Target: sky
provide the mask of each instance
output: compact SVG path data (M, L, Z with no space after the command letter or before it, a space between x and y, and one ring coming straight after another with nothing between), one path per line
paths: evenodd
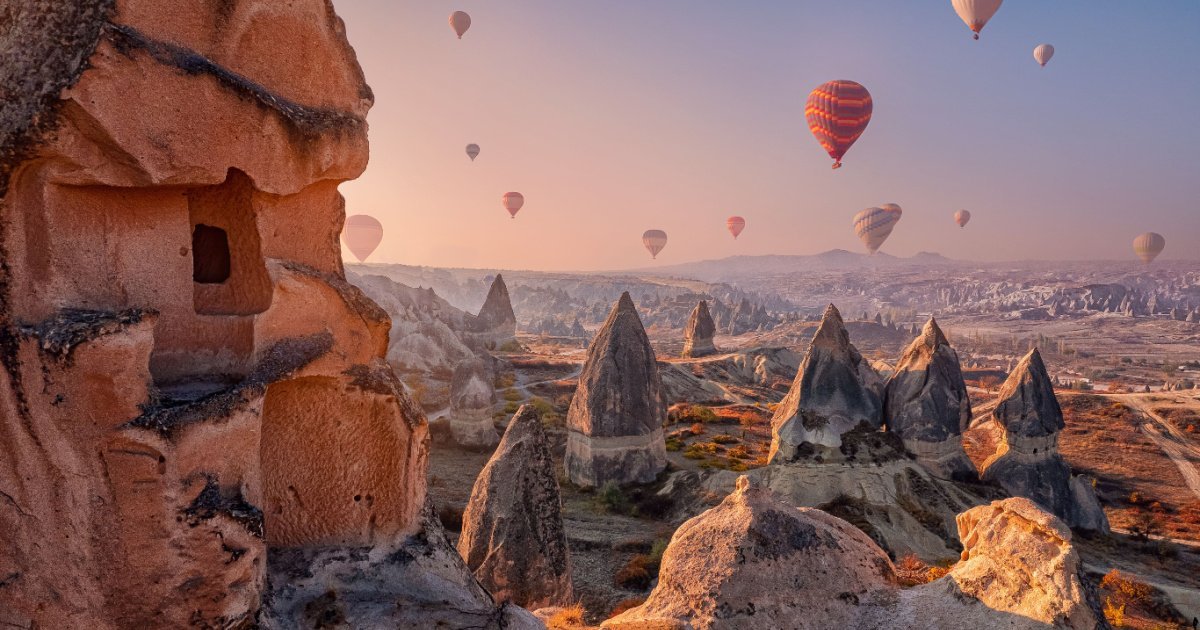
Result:
M384 239L369 261L435 266L551 270L628 269L737 255L815 253L833 248L864 251L850 225L855 212L892 201L903 206L904 216L881 251L904 257L924 250L970 260L1132 259L1131 241L1139 232L1157 231L1168 239L1163 259L1200 259L1200 2L1193 0L1008 0L974 42L947 0L752 0L459 0L334 0L376 99L369 115L371 158L363 177L341 185L349 214L370 214L384 224ZM807 128L802 110L809 91L834 78L865 84L875 100L872 122L836 171ZM669 233L667 248L653 262L641 244L641 233L653 227ZM468 11L474 23L460 41L447 23L452 10ZM525 194L525 208L511 221L500 200L507 190ZM1057 53L1045 69L1033 61L1032 48L1051 42ZM744 215L748 226L736 242L725 229L725 218ZM964 230L950 218L961 207L974 215ZM483 148L475 163L464 154L468 142Z

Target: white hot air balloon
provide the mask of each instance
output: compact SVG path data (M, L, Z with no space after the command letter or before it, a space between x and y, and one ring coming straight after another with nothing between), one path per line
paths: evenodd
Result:
M892 232L896 224L901 219L902 211L897 204L884 204L883 206L870 208L857 213L854 218L853 225L855 233L864 243L871 254L875 253Z
M466 146L466 153L473 162L480 153L480 149L479 145L473 143Z
M449 23L459 39L462 39L463 36L471 26L471 18L466 12L460 11L454 11L449 17Z
M667 235L663 230L652 229L644 232L642 239L645 247L652 255L652 259L656 259L657 254L664 248L667 242Z
M1055 53L1055 49L1053 45L1047 44L1039 44L1033 51L1033 56L1040 66L1045 67Z
M347 216L342 236L344 242L353 255L361 262L370 256L380 243L383 236L383 228L378 220L368 215L360 215Z
M964 227L971 220L971 213L963 208L954 213L954 221L960 228Z
M1145 264L1149 264L1162 252L1165 247L1165 240L1163 236L1157 233L1152 232L1148 232L1140 235L1133 240L1133 248L1135 253Z
M979 40L979 33L1001 6L1003 0L951 0L952 5L957 14L973 33L974 39Z

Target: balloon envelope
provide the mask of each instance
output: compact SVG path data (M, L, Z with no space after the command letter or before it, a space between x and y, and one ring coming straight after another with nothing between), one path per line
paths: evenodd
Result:
M1147 232L1140 235L1133 240L1133 248L1136 254L1144 263L1149 264L1162 252L1165 247L1165 240L1163 236L1159 234L1151 232Z
M480 152L479 145L471 143L466 146L466 152L469 157L473 162Z
M841 158L862 134L870 121L873 108L872 97L865 87L853 81L835 80L821 85L811 92L805 105L805 116L811 133L834 160L834 169L841 167Z
M974 39L979 39L979 34L982 29L998 10L1002 4L1002 0L951 0L953 8L961 19L974 33Z
M663 230L652 229L644 232L642 238L644 246L652 255L652 259L656 259L657 254L664 248L667 242L667 235Z
M509 213L511 218L515 218L516 213L523 207L524 202L524 198L522 194L518 192L508 192L503 195L502 200L504 206Z
M1033 52L1033 56L1040 66L1045 67L1049 60L1053 57L1055 50L1053 46L1049 44L1043 44L1036 46Z
M380 243L383 235L383 228L379 221L368 215L354 215L347 217L342 236L347 247L360 263L370 256Z
M745 228L746 222L744 218L740 216L732 216L727 219L727 228L732 235L736 239Z
M897 204L886 204L880 207L869 208L860 212L855 215L853 225L855 233L864 243L871 254L875 253L892 232L903 212Z
M454 11L449 18L449 23L460 40L471 25L471 19L469 15L462 11Z
M954 212L954 221L960 228L965 226L969 222L971 218L971 213L964 209Z

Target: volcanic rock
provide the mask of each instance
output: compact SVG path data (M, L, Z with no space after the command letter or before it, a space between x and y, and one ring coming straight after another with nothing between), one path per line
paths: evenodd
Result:
M863 533L846 522L818 510L794 507L776 499L768 490L754 487L746 476L739 479L735 490L718 506L684 523L674 534L664 554L658 584L644 603L603 623L602 627L617 629L656 628L854 628L876 608L886 607L896 596L895 572L886 554Z
M710 315L706 301L701 300L690 314L685 330L684 346L682 356L686 358L694 358L716 353L716 349L713 342L716 328Z
M917 456L919 462L935 475L947 479L969 479L977 477L974 466L963 449L961 436L971 420L971 406L957 355L934 320L930 318L919 337L908 347L885 387L884 410L888 430L901 438L906 448Z
M490 347L500 347L515 340L516 330L516 319L512 306L507 287L501 275L497 274L492 283L484 303L474 321L474 327L478 338L482 339Z
M789 391L777 409L772 420L773 435L770 456L772 462L785 462L803 458L816 450L828 456L842 446L842 436L851 431L876 431L882 424L882 380L851 343L838 310L831 304L827 308Z
M499 441L499 437L493 424L492 413L497 401L494 385L494 379L488 362L482 359L474 359L462 362L454 370L450 391L449 431L455 443L465 448L476 449L492 449Z
M508 600L528 609L573 604L569 551L562 519L559 488L549 447L540 416L533 407L524 404L512 419L499 446L476 480L463 517L463 527L457 549L479 580L497 600Z
M1040 353L1036 348L1023 357L1001 388L992 417L1003 433L997 450L982 466L981 477L984 481L996 483L1012 495L1029 498L1062 519L1071 527L1108 531L1107 520L1088 483L1072 482L1071 470L1058 451L1058 435L1065 426L1062 413Z
M666 417L666 406L654 353L631 298L627 292L622 295L591 343L567 416L568 435L565 466L571 482L584 487L600 486L611 481L619 484L651 482L667 464L663 428Z

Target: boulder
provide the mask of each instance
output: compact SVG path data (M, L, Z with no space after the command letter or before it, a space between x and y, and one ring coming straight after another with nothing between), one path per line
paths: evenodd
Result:
M716 331L716 327L709 312L707 301L701 300L690 314L685 330L684 347L682 353L683 358L694 358L716 353L716 349L713 340Z
M784 462L802 459L817 453L824 457L837 457L843 435L852 431L877 431L882 423L882 401L883 383L876 372L851 343L838 310L831 304L827 308L789 391L778 407L772 419L772 440L770 456L772 462Z
M996 452L983 463L981 479L998 485L1011 495L1030 499L1057 516L1072 527L1104 532L1108 531L1108 522L1090 485L1082 480L1073 483L1071 470L1058 451L1058 437L1065 424L1049 375L1036 347L1023 357L1000 389L992 417L1001 430L1001 439Z
M932 474L945 479L969 480L978 477L974 466L963 449L962 434L969 424L972 416L971 406L957 355L932 316L920 335L909 346L887 382L884 400L884 413L888 430L901 438L905 446Z
M530 610L550 606L564 606L573 604L570 556L562 518L559 488L549 447L540 416L533 407L524 404L513 417L498 448L477 477L463 516L463 527L457 548L476 577L497 600L508 600Z
M461 362L454 370L450 390L449 432L455 443L465 448L484 450L494 448L500 440L493 423L492 414L497 401L494 385L494 379L488 361L481 359L472 359Z
M666 417L666 404L654 353L632 300L627 292L622 295L591 343L567 416L568 434L565 465L570 480L579 486L598 487L610 481L619 484L651 482L666 467L666 454L663 427Z

